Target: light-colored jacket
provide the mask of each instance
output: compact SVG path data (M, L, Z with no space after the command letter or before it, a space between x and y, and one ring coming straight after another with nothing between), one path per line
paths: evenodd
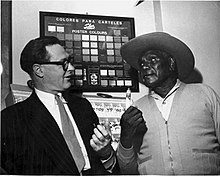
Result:
M175 95L171 109L168 121L165 121L158 109L154 100L150 95L146 95L134 103L142 111L148 130L143 137L143 141L139 153L135 153L133 148L129 149L124 149L119 143L118 152L118 158L121 170L124 174L148 174L152 175L157 174L220 174L220 98L211 88L203 84L187 84L181 83L181 84Z

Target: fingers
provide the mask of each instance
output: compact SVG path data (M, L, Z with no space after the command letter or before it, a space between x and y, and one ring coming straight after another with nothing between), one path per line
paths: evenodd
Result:
M99 140L99 141L103 142L107 139L108 139L110 135L108 133L104 128L102 125L97 125L96 129L95 127L94 130L94 134L92 135L96 136L94 138L95 140Z
M97 125L96 129L95 127L94 130L94 134L92 135L92 139L90 140L90 144L96 152L97 151L98 151L106 147L111 141L111 137L107 130L106 130L104 126L100 125Z
M137 107L131 106L127 109L129 110L126 110L124 114L123 115L123 116L128 117L128 115L130 119L130 116L135 116L137 114L142 114L142 113Z
M124 121L125 121L130 124L135 123L136 121L138 122L143 120L142 113L140 110L135 107L131 106L132 107L129 107L127 111L123 114L121 120Z
M133 106L132 106L128 108L122 116L121 121L120 119L121 131L123 134L124 135L128 137L133 135L138 127L141 123L145 123L144 120L142 113L139 109Z
M97 142L93 137L90 141L90 143L91 147L95 150L93 151L96 151L99 156L103 159L105 159L109 158L109 157L111 154L113 150L113 149L110 143L108 143L105 145L99 145L95 142Z
M134 114L130 114L129 118L128 116L127 118L128 119L126 119L128 123L133 123L142 119L143 121L143 117L141 112L138 112Z
M128 123L132 125L133 127L137 127L140 123L144 122L144 118L143 120L142 113L141 115L139 114L136 115L131 119L128 120Z
M95 151L101 150L103 148L107 145L105 142L100 141L100 138L99 140L95 134L93 134L92 137L92 139L90 139L90 144Z
M94 130L94 134L92 136L92 140L93 140L95 144L100 145L106 145L106 143L109 143L111 139L111 137L107 130L106 130L104 126L100 125L97 125L96 129L95 127Z
M100 140L94 133L92 136L92 140L95 144L99 146L102 145L103 145L104 139Z
M138 110L137 107L133 106L131 106L125 111L128 113L130 113L136 109L137 110Z
M110 123L107 121L105 121L104 124L105 130L109 133L107 134L111 134L111 130Z
M95 143L94 140L95 139L90 139L90 144L92 148L96 151L100 150L100 146Z
M99 134L98 132L96 133L100 136L97 136L102 138L104 136L105 139L109 139L110 136L109 131L110 129L107 128L111 128L107 126L108 124L103 125L105 126L101 125L97 125L97 130L98 128ZM96 129L95 127L94 131Z

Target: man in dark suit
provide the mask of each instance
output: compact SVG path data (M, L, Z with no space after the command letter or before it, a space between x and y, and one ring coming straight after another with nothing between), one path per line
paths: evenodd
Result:
M71 85L70 80L74 67L71 59L62 46L59 40L55 37L41 37L30 41L24 48L21 54L20 63L23 70L29 74L34 84L34 90L30 97L23 101L4 109L1 113L1 168L8 174L69 174L67 175L97 174L101 175L105 174L118 173L118 165L108 132L103 126L99 125L99 120L90 103L84 98L68 93L68 89ZM69 142L65 135L65 131L67 127L63 126L62 116L58 101L62 100L64 108L71 125L74 130L80 151L82 158L78 159L73 154L77 147L69 147ZM82 169L79 169L78 162L81 159Z

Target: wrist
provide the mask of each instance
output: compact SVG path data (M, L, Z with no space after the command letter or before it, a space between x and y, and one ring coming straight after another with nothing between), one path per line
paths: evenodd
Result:
M99 155L101 160L105 160L109 158L112 154L113 152L113 147L112 149L111 144L109 144L109 145L102 149L103 150L98 151L98 155Z
M110 153L110 155L106 155L105 159L103 158L101 159L102 163L104 163L113 157L114 153L112 150Z
M120 141L121 145L125 148L131 148L132 146L132 140L129 138L121 138Z

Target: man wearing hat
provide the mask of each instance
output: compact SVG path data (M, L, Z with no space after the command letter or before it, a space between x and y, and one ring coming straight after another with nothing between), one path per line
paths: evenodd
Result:
M144 96L135 102L126 110L121 119L121 136L117 154L122 174L148 174L152 175L159 174L163 174L167 175L174 174L220 174L220 97L209 86L202 84L187 84L182 81L190 75L194 68L194 56L188 46L178 39L164 32L155 32L136 37L125 44L121 48L121 55L126 62L139 71L142 83L150 89L150 93Z

